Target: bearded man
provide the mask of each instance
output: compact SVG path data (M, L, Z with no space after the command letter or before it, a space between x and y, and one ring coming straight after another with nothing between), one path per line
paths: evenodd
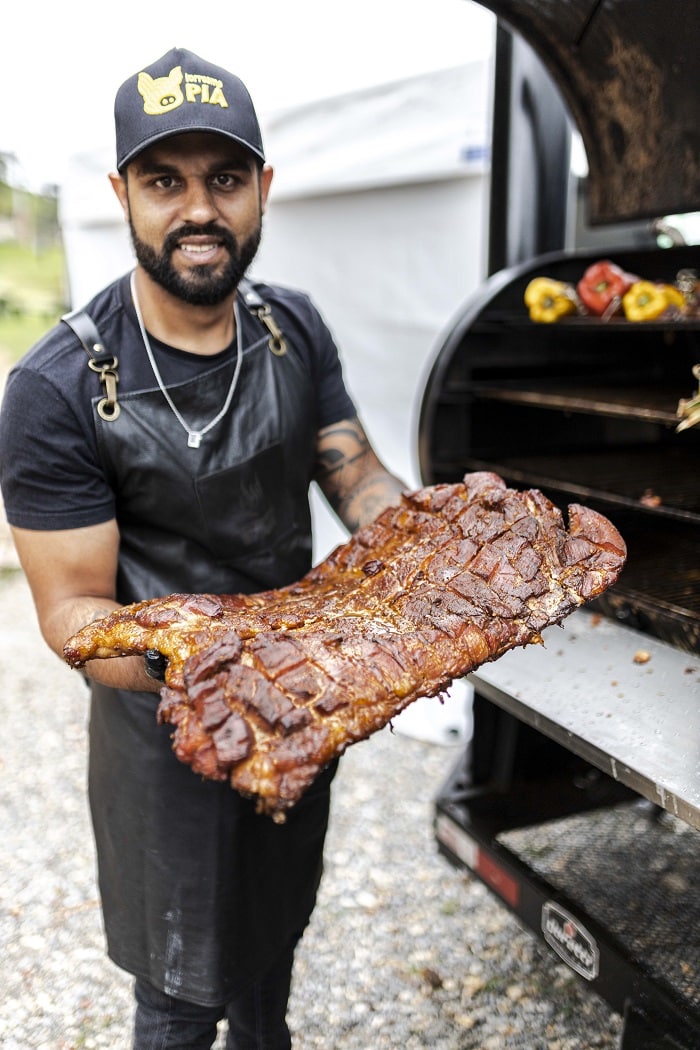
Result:
M177 592L247 593L283 586L301 577L311 567L310 483L315 480L347 529L353 531L399 497L404 485L383 467L368 441L346 388L334 339L308 297L293 290L243 280L257 249L272 177L252 100L237 76L179 48L125 81L115 98L116 172L109 177L133 236L136 267L50 331L18 364L9 378L0 417L0 477L6 512L46 642L59 656L69 635L120 605ZM87 665L91 699L89 789L108 951L114 963L135 976L135 1049L212 1047L220 1020L226 1017L228 1050L287 1050L292 1045L286 1015L295 946L311 915L319 883L334 767L327 770L280 826L225 784L201 780L173 756L168 726L157 726L158 668L133 657Z

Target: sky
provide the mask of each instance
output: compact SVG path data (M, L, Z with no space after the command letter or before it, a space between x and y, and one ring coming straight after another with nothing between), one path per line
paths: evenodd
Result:
M64 181L71 156L113 144L113 100L120 83L174 47L183 47L238 74L248 85L263 123L265 113L294 104L477 59L492 52L495 20L488 10L470 0L352 0L344 5L327 0L123 0L106 6L91 0L34 0L15 0L4 21L11 34L4 39L0 101L0 152L16 155L24 183L32 189Z

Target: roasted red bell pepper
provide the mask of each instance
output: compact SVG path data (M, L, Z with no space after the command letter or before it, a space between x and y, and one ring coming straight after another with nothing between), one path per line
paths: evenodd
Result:
M589 312L596 316L611 316L619 307L623 296L637 279L634 275L628 274L610 260L601 260L588 267L577 285L578 295Z

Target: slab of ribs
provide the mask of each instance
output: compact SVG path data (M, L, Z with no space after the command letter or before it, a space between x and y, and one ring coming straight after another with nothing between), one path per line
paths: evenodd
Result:
M76 668L95 658L109 658L157 650L168 659L157 719L173 725L175 755L203 777L229 781L233 788L257 801L257 809L280 821L327 764L352 744L371 736L417 698L442 694L452 682L515 647L541 642L541 631L615 584L626 559L625 543L613 525L597 512L576 503L568 507L568 528L561 513L541 492L510 490L498 475L484 472L465 475L462 483L432 485L404 495L400 506L390 507L295 584L251 595L175 594L126 606L89 624L67 642L64 657Z

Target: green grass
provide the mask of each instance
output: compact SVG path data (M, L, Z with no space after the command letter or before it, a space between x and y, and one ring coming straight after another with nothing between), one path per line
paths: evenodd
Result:
M0 243L0 355L13 362L46 332L66 310L65 274L64 256L61 246L54 246L38 251L14 242Z
M0 316L0 356L12 363L18 360L20 356L38 341L60 317L63 311L59 311L55 315L40 315L24 314L17 316Z

